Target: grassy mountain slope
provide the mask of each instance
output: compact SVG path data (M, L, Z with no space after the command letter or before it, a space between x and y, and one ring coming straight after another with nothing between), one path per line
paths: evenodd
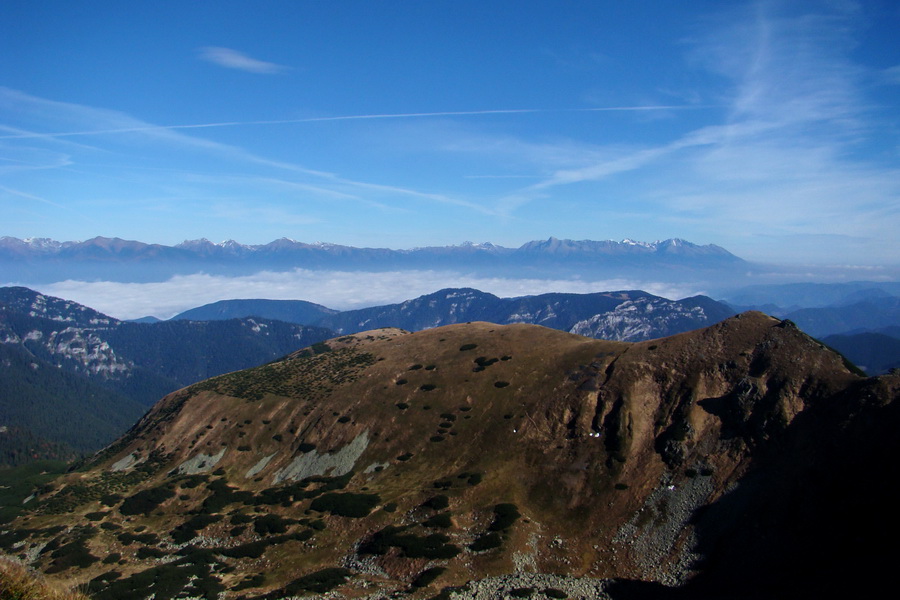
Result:
M362 597L377 589L430 598L442 587L482 581L516 572L544 573L518 577L549 588L596 584L594 597L686 593L670 586L689 581L687 590L720 595L732 576L741 580L744 593L793 588L799 580L771 561L792 558L806 578L812 564L832 564L861 548L805 545L803 536L837 508L826 496L807 519L795 519L810 491L841 487L827 475L829 467L846 476L871 456L867 427L894 424L900 376L864 379L848 371L840 357L789 324L757 313L747 313L702 330L635 344L595 340L531 325L460 324L414 333L388 329L337 338L265 366L213 378L166 396L127 434L85 468L44 487L24 516L0 540L44 570L71 581L89 582L97 598L170 598L177 594L271 599L334 588L347 598ZM831 526L844 541L848 528Z

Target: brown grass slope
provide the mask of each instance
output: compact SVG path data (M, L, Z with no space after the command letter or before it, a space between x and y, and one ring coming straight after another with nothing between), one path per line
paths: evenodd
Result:
M88 596L80 592L63 588L46 581L39 575L33 572L18 562L5 557L0 557L0 600L89 600Z
M675 588L647 587L639 582L685 583L701 591L719 590L736 580L755 581L742 565L754 565L773 576L756 579L760 589L784 589L784 581L805 581L810 565L782 573L765 561L772 543L801 552L817 517L794 529L787 527L805 501L800 483L818 474L820 487L834 483L820 472L826 460L853 472L870 421L884 423L899 385L897 375L867 380L850 372L840 357L787 323L758 313L745 313L703 330L636 344L595 340L530 325L461 324L415 333L387 329L338 338L262 367L217 377L165 397L125 436L89 464L41 490L29 513L0 538L41 569L90 586L97 598L194 595L259 598L335 589L346 597L363 597L376 589L407 591L414 597L429 597L442 587L516 571L618 579L608 587L613 597Z

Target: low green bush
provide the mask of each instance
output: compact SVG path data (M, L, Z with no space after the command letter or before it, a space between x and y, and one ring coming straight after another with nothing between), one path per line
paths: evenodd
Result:
M360 554L384 555L390 547L397 547L406 558L450 559L459 554L460 548L450 543L450 538L443 534L433 534L426 536L418 536L414 534L405 534L406 527L389 526L372 535L370 539L362 544L359 550Z
M160 505L167 500L175 496L175 491L163 486L141 491L125 499L119 509L121 514L127 516L143 514L147 516Z
M265 581L265 573L256 573L256 574L248 576L235 586L231 588L231 591L239 591L250 588L259 587L263 585Z
M224 507L233 503L248 503L252 502L254 498L254 493L247 491L239 491L235 488L228 485L224 479L217 479L209 483L208 487L213 493L205 499L199 511L204 514L213 514L221 512Z
M206 514L199 514L194 516L189 520L173 529L170 534L175 544L182 544L189 541L198 535L199 531L212 524L219 521L222 517L217 514L210 515Z
M380 501L380 497L376 494L336 493L328 493L316 498L309 507L313 510L324 512L339 516L355 518L361 518L367 516Z
M492 532L480 536L474 540L472 544L469 545L469 549L475 552L480 552L500 547L502 544L502 540L498 532Z
M263 536L274 534L281 534L286 532L288 527L296 522L294 519L287 519L275 514L267 514L256 518L254 521L254 530L258 535Z
M432 516L422 523L423 526L430 528L449 528L452 526L451 513L447 512L443 512Z
M442 494L430 498L424 502L422 506L436 510L441 510L445 509L449 507L449 500L448 496Z
M494 509L494 520L488 528L491 531L500 531L505 530L512 526L514 522L521 517L515 504L508 503L502 503L496 505Z
M136 558L144 560L154 558L161 558L167 555L165 552L154 548L144 547L140 547L136 553Z
M100 498L100 503L105 506L111 507L118 503L122 499L121 495L113 493L103 494Z
M413 587L418 588L426 587L432 583L442 574L447 570L443 567L432 567L422 572L413 580L412 585Z
M303 592L310 592L322 594L326 593L343 584L352 576L352 572L346 568L333 567L314 572L295 580L284 587L277 597L281 598L283 594L287 596L299 595Z
M97 562L99 558L92 555L89 551L85 544L85 539L79 538L57 548L51 554L52 562L44 572L51 574L58 573L73 567L83 569L88 567Z

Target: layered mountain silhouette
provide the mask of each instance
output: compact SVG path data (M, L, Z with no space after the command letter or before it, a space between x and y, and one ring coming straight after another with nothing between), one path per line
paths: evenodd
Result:
M257 365L281 357L298 348L333 336L330 330L256 318L203 322L171 321L148 324L123 322L76 303L41 294L26 288L0 288L0 350L2 354L0 388L0 425L8 429L0 434L0 464L12 464L44 457L72 457L80 453L97 450L127 429L145 410L165 394L211 376Z
M708 272L724 273L737 267L746 269L748 263L716 245L698 245L678 238L656 242L571 240L550 239L526 243L518 248L506 248L489 243L407 249L363 248L324 243L310 244L284 238L263 245L246 245L231 241L216 244L204 239L168 246L114 238L99 237L81 242L60 242L44 238L26 239L3 237L0 241L0 264L8 279L36 283L78 278L124 281L163 281L174 275L201 272L228 275L248 274L263 270L286 271L297 269L336 269L356 271L415 270L460 270L487 275L517 276L558 275L563 273L607 276L648 274L668 278Z
M591 294L557 294L505 299L471 289L447 289L399 304L342 312L304 301L228 300L193 309L164 322L122 322L85 306L20 287L0 288L0 343L16 357L7 360L4 385L8 391L0 409L0 424L13 428L0 438L0 464L11 464L46 457L69 457L98 449L126 429L145 409L163 395L210 376L254 366L279 358L299 348L339 334L386 326L415 330L464 321L531 322L597 337L625 340L649 339L704 326L732 314L729 308L704 297L673 301L638 291Z
M695 329L717 322L736 313L730 307L704 296L697 296L680 300L670 300L638 290L606 292L586 294L554 293L505 299L473 288L448 288L400 303L339 312L303 301L239 300L225 300L193 309L177 315L172 319L244 317L284 318L292 322L322 326L339 333L354 333L373 328L394 327L414 331L470 321L487 321L501 324L530 323L598 338L625 341L639 341Z
M851 333L840 335L832 335L822 338L823 342L840 352L867 373L872 375L883 374L893 369L900 368L900 332L897 327L892 327L869 332Z
M884 469L900 457L898 437L900 374L865 379L849 369L842 357L786 322L751 311L699 330L637 343L598 340L527 324L460 323L417 332L382 329L343 335L263 366L216 377L167 395L122 438L72 473L43 486L26 505L29 513L8 526L0 543L51 576L84 583L97 599L191 596L268 599L329 592L347 598L399 595L414 598L599 598L674 597L767 598L866 592L888 579L894 555L885 551L898 532L897 494Z

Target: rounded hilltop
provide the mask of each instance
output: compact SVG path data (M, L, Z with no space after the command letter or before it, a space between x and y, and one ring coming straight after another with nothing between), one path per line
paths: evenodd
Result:
M95 598L169 597L166 590L215 597L275 598L330 590L346 599L399 591L413 598L530 594L536 597L621 596L631 586L674 594L682 583L698 594L719 590L728 581L753 581L750 566L764 573L753 585L802 581L824 557L821 549L806 547L802 533L832 506L825 500L794 527L795 502L832 485L814 475L827 465L838 473L855 472L867 486L867 472L858 468L874 442L866 427L881 415L893 416L900 376L866 379L854 373L841 357L786 322L751 311L698 331L637 343L596 340L533 325L458 324L417 332L382 329L334 338L260 367L215 377L164 397L130 432L78 470L44 487L12 531L17 550L49 573L88 585ZM788 557L795 559L790 574L773 567ZM838 524L836 538L850 533Z

